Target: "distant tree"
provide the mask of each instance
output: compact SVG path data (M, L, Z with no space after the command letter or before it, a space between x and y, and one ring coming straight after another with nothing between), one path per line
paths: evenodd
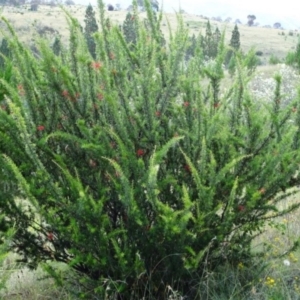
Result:
M234 31L233 29L232 33L229 46L235 50L229 49L228 51L225 60L227 67L231 66L231 69L233 69L235 64L234 63L234 50L238 51L240 48L240 35L237 24L235 24Z
M108 11L114 11L114 6L112 4L108 4L107 7Z
M235 50L239 50L240 46L240 35L237 24L236 24L233 31L232 30L232 34L230 42L230 46L234 48Z
M157 0L155 0L151 2L152 6L152 8L158 12L159 10L159 4Z
M248 15L247 18L248 19L247 23L249 26L253 26L254 24L254 20L256 20L256 16L254 15Z
M150 0L150 5L151 3L152 8L154 11L158 11L159 9L159 4L157 0ZM144 0L137 0L137 3L140 8L144 11L145 9Z
M206 26L205 37L202 37L202 41L201 41L204 57L206 57L208 59L212 57L213 55L213 37L211 25L209 19L206 24Z
M187 61L193 57L194 57L195 53L195 49L196 49L197 42L195 34L194 33L192 37L189 37L189 44L186 51L186 61Z
M213 48L212 46L213 55L211 56L215 57L217 56L219 44L221 39L221 33L218 27L217 26L213 35Z
M65 0L65 5L72 6L70 5L75 5L75 2L72 0Z
M7 39L5 38L3 38L1 43L0 50L0 69L2 69L4 68L6 63L5 62L5 58L9 58L11 56L11 52L9 48Z
M37 11L38 9L39 3L36 1L32 1L30 5L30 11Z
M58 56L59 54L60 56L61 50L61 42L59 37L57 36L56 35L54 42L52 46L53 52L54 54Z
M277 22L273 24L273 28L278 29L282 28L281 27L281 23Z
M208 59L212 59L216 57L217 55L219 43L221 38L221 34L217 26L213 34L212 29L209 19L206 25L206 30L205 37L201 37L201 44L204 57Z
M134 21L134 15L129 12L128 12L122 26L125 39L128 44L130 44L130 43L134 45L136 44L137 36L137 31L136 24Z
M88 48L90 52L94 59L96 56L96 45L94 39L93 34L98 31L98 27L97 22L95 16L95 12L91 4L89 4L86 10L84 22L85 22L84 34L87 42Z

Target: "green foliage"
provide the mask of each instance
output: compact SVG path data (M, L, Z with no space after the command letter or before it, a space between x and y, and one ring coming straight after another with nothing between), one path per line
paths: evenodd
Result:
M289 52L286 57L286 64L287 64L294 67L299 71L300 71L300 39L297 44L295 52Z
M236 70L236 60L234 55L232 55L230 60L228 64L228 71L231 77L233 77L234 74Z
M189 45L187 46L186 55L186 59L187 61L193 57L195 56L197 44L197 40L195 35L193 33L192 37L189 37Z
M137 38L137 24L135 21L135 17L137 17L129 12L128 12L125 19L122 27L125 39L128 44L130 43L134 45L136 44Z
M236 50L239 50L240 48L240 35L237 24L235 24L234 31L233 29L232 34L230 42L230 46Z
M11 241L12 236L14 232L14 231L13 227L5 232L0 232L0 292L2 292L6 287L6 283L10 276L12 272L6 265L7 261L6 260L9 253L9 244ZM4 215L0 215L0 222L3 222Z
M86 9L85 16L85 21L84 19L85 25L84 32L88 47L88 48L90 52L94 59L96 56L96 46L95 41L93 35L98 31L98 27L97 22L95 17L95 13L91 4L89 4Z
M260 63L260 59L255 54L255 50L253 49L251 49L246 55L240 54L244 56L243 68L244 66L246 70L247 68L248 74L249 75L250 75L254 73L257 67Z
M229 64L231 64L231 68L232 70L233 62L234 51L238 51L240 48L240 35L237 24L236 24L232 33L229 46L230 46L230 48L227 53L226 56L225 63L229 68Z
M9 46L8 40L5 38L3 38L1 43L0 50L0 78L4 79L6 82L10 82L12 77L12 64L10 60L11 56L11 52ZM8 92L4 85L0 83L0 105L4 99L4 95ZM4 107L3 105L2 103L2 107Z
M218 53L218 49L221 38L221 34L217 26L213 34L211 26L209 20L206 25L206 33L204 37L202 37L201 42L202 49L204 57L208 60L209 59L217 58L216 57Z
M278 57L273 54L272 54L269 59L269 64L274 65L281 63L281 61Z
M59 54L60 56L61 51L61 47L62 47L60 38L57 36L56 36L54 41L52 47L54 54L58 56Z
M0 50L0 67L1 69L5 68L6 64L6 59L10 57L10 50L8 44L8 42L6 38L3 38L1 43Z
M290 52L292 51L288 52L287 56L286 54L285 63L288 65L293 66L296 59L295 58L295 52Z
M146 1L148 28L137 18L139 32L135 47L130 48L119 28L110 25L105 18L103 1L99 1L101 29L94 37L97 48L95 60L87 51L88 44L78 22L69 15L70 31L70 44L63 60L42 40L37 44L41 56L36 57L19 41L12 31L11 39L15 82L0 81L7 88L6 109L0 111L0 182L7 182L8 189L0 189L0 208L5 216L0 223L0 231L4 232L14 227L16 231L11 246L31 268L49 261L64 262L78 272L77 285L82 297L104 299L116 297L127 299L165 299L169 286L183 296L197 299L199 283L206 275L225 263L235 266L241 261L251 262L251 241L264 227L265 221L277 215L287 213L300 205L293 205L282 211L277 211L276 204L293 193L287 188L299 185L298 168L299 164L300 108L295 112L290 108L299 107L300 97L284 109L280 102L281 77L276 77L277 86L272 105L253 102L247 87L250 73L256 68L253 62L254 50L244 57L238 51L235 58L236 70L232 84L224 95L220 96L220 89L226 52L222 36L216 58L205 65L201 54L184 63L188 42L188 33L180 16L178 30L171 35L167 50L161 44L160 19L156 22L150 4ZM62 279L50 266L47 271L60 283ZM202 92L209 82L207 93Z

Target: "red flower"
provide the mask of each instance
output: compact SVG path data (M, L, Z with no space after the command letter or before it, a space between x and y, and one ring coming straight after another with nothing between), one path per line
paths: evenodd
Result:
M37 130L39 131L43 131L45 128L46 127L42 125L38 125L40 126L37 126Z
M103 96L104 97L102 93L98 93L97 96L97 97L100 101L103 100Z
M109 55L110 59L113 60L115 59L115 54L112 52L110 52Z
M215 102L217 103L214 103L214 108L219 108L220 107L220 103L219 102Z
M183 104L184 107L187 107L191 104L189 102L185 101Z
M62 92L62 96L66 97L64 98L69 98L69 96L70 96L68 91L67 90L63 90Z
M263 186L259 191L260 194L265 194L266 190Z
M136 153L138 157L142 157L145 153L146 152L142 149L138 149L136 152Z
M97 163L92 159L89 160L89 165L91 168L95 168L97 165Z
M244 209L246 209L244 205L238 205L238 211L240 211L241 212L246 210Z
M102 66L102 63L100 62L95 62L97 61L91 63L91 68L95 70L99 70Z
M49 241L53 241L54 237L53 233L52 232L48 232L47 234L47 238Z
M184 169L189 173L191 173L191 169L189 165L187 163L185 166L184 164Z
M57 67L56 69L53 65L51 68L51 70L53 73L57 73L58 69L57 71Z
M17 90L18 88L19 95L24 96L25 95L25 91L23 86L21 84L17 86Z
M156 111L155 114L158 118L159 117L161 116L161 112L160 111Z

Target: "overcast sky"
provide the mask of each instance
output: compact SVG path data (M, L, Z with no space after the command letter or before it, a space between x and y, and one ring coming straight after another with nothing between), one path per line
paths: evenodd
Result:
M180 7L190 14L199 14L211 17L215 17L219 16L223 18L231 17L234 19L239 18L244 23L246 23L248 14L253 14L257 17L256 21L263 25L270 24L271 26L275 22L281 22L286 28L293 27L300 27L300 4L299 0L272 1L271 5L269 1L257 0L244 1L242 0L164 0L163 3L164 11L171 12L178 11ZM124 10L133 2L130 0L103 0L107 4L109 3L114 4L119 3ZM77 0L78 3L85 4L91 3L96 6L97 0ZM162 1L158 0L161 5Z

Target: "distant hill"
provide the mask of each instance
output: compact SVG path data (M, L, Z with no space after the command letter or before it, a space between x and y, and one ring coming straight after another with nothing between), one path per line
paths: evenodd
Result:
M259 5L255 5L250 2L230 3L231 0L204 0L200 1L190 0L181 1L177 0L158 0L159 3L163 2L164 11L168 13L174 13L174 11L179 11L179 7L189 14L194 14L203 15L209 17L220 17L224 20L231 17L232 21L239 19L243 24L247 24L247 15L252 14L256 15L256 21L262 26L268 25L273 26L273 24L277 22L281 23L282 27L286 29L300 29L299 9L294 10L286 5L284 2L275 2L277 10L264 8ZM112 4L119 3L124 11L132 2L131 0L106 0L105 3L110 3ZM75 2L86 6L89 2L94 5L97 5L97 0L75 0ZM281 5L283 9L279 9Z
M240 18L236 18L232 17L230 23L216 21L210 20L214 30L217 25L220 30L226 30L225 40L228 45L236 19L240 19L242 23L238 25L240 33L241 47L243 51L248 51L251 47L255 47L256 51L262 52L261 59L263 64L268 63L270 55L274 55L282 60L285 57L288 51L294 50L299 38L295 33L290 34L289 30L285 30L259 27L250 27L243 24L247 21ZM9 20L20 36L21 40L30 44L36 33L44 33L53 38L58 31L64 41L68 41L69 36L68 26L64 12L58 7L53 7L40 5L38 11L34 12L27 9L15 7L4 7L2 14ZM182 15L185 24L188 26L190 35L205 34L205 29L207 20L199 15L191 14L188 12ZM177 26L177 19L175 13L168 13L164 15L161 29L167 39L169 34L167 23L168 21L172 29L175 30ZM71 14L78 19L82 26L84 26L84 21L86 6L77 5L65 7ZM107 11L106 13L111 19L113 23L121 25L125 19L127 12L124 10L120 11ZM146 18L145 12L139 14L141 18ZM7 27L0 21L0 29ZM261 22L258 15L257 16L257 21ZM226 19L223 16L222 20ZM271 25L275 23L275 22L269 24Z

